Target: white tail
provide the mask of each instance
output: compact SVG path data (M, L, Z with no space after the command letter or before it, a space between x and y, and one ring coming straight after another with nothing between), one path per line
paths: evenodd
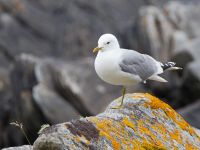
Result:
M168 81L161 77L157 75L154 75L152 76L147 79L152 80L160 82L168 82Z
M169 68L165 70L182 70L184 68L178 67L171 67Z

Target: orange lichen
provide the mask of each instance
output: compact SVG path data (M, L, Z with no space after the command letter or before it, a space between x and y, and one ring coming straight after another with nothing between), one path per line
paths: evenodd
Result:
M146 150L168 150L166 148L158 146L151 144L144 144L142 147Z
M198 148L189 143L186 143L185 148L187 150L200 150Z
M159 150L165 150L166 141L170 141L172 147L177 148L176 142L180 144L188 147L192 147L192 145L186 144L187 140L183 140L182 133L178 129L174 129L174 131L169 130L164 123L159 123L157 119L154 119L147 115L146 118L137 118L137 114L132 113L130 116L126 116L120 120L116 120L109 118L104 118L92 117L86 118L95 125L99 132L100 137L104 137L109 140L112 145L114 149L119 149L123 148L123 149L146 150L151 150L155 149ZM182 130L187 131L192 135L197 136L193 130L188 123L183 120L181 116L176 113L170 106L158 99L154 97L149 94L134 94L132 98L145 98L150 101L145 101L142 105L146 107L151 107L152 113L156 112L156 109L162 109L165 113L166 119L171 118L176 125L180 127ZM131 128L135 135L133 138L130 134L130 131L127 127ZM193 150L195 146L193 145Z
M104 119L102 119L90 118L90 121L95 122L95 123L97 127L100 131L100 136L104 136L109 140L110 140L112 144L114 149L120 149L122 144L125 145L129 146L132 145L136 145L130 143L135 141L133 139L133 141L129 139L128 141L128 133L125 132L124 128L125 126L119 122L115 122L114 120ZM120 141L120 145L119 143Z
M137 128L139 129L139 133L142 135L144 136L142 137L149 137L148 141L152 142L153 143L155 144L153 145L161 148L164 148L164 146L161 140L162 139L159 139L155 133L155 131L153 131L153 127L156 127L157 128L156 131L160 131L161 128L158 127L161 127L156 125L158 124L152 125L151 126L152 130L150 130L150 128L145 125L147 124L145 120L140 120L139 119ZM143 138L143 141L146 143L150 143L146 141L148 140L147 139Z
M106 139L109 139L112 143L113 147L116 149L120 149L120 145L112 136L107 133L103 131L101 131L100 134L100 136L104 136L108 138Z
M136 130L135 124L131 122L128 118L128 117L123 118L122 122L115 121L113 120L100 118L98 119L94 117L90 117L89 120L95 124L97 128L100 132L100 136L103 136L110 140L112 144L114 149L120 149L123 144L123 148L126 147L126 149L143 150L145 150L148 145L153 145L150 147L159 147L160 149L164 149L162 143L158 140L156 140L156 136L151 133L147 128L143 128L141 123L140 129L143 134L153 137L151 143L153 140L157 141L154 145L149 142L146 138L142 137L142 133L141 135L137 135L142 139L142 141L138 139L134 138L135 139L131 138L130 137L129 133L125 129L125 127L133 128L131 129Z
M134 94L133 97L136 98L146 98L150 100L150 102L147 102L143 105L147 107L149 106L153 109L162 109L167 115L169 117L178 125L179 125L179 127L186 131L188 131L191 135L195 135L196 134L194 130L180 115L176 113L176 111L172 109L169 105L163 102L157 98L147 93L143 94Z
M129 117L125 117L122 121L122 123L131 128L134 130L136 130L135 127L134 123L131 122L128 118Z
M177 143L180 143L181 137L179 131L177 129L172 132L169 132L169 134L172 138L173 139L177 141L179 142Z
M97 127L100 131L100 136L104 136L109 140L110 140L112 144L115 149L120 149L120 145L115 139L112 135L113 134L109 134L115 129L113 128L112 127L112 121L107 119L100 120L96 118L92 117L91 119L90 117L90 121L95 122L97 126Z

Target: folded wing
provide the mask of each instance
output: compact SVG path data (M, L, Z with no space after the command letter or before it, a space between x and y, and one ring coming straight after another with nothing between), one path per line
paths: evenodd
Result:
M135 75L138 75L143 81L147 80L151 76L159 74L163 72L163 70L158 62L151 57L151 56L143 54L141 54L135 51L129 50L127 52L127 50L123 53L122 58L121 63L119 64L122 71L128 73Z

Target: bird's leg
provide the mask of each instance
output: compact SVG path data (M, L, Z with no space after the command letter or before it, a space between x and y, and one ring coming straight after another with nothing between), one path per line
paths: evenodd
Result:
M123 101L126 93L126 89L123 85L122 92L122 97L120 107L123 105Z
M126 93L126 87L123 86L122 91L122 97L120 105L116 107L111 108L113 109L118 109L122 107L124 98Z

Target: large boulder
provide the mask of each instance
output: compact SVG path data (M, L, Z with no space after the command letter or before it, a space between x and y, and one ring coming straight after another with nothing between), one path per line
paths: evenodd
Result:
M61 150L66 149L181 149L199 149L200 145L200 138L195 130L178 114L169 105L154 97L148 94L139 94L127 94L125 97L123 106L118 109L112 109L120 104L121 97L112 102L103 113L98 114L97 116L82 118L78 120L73 120L73 121L55 125L43 129L38 139L34 142L33 149L38 150L48 149L50 150L57 149Z

